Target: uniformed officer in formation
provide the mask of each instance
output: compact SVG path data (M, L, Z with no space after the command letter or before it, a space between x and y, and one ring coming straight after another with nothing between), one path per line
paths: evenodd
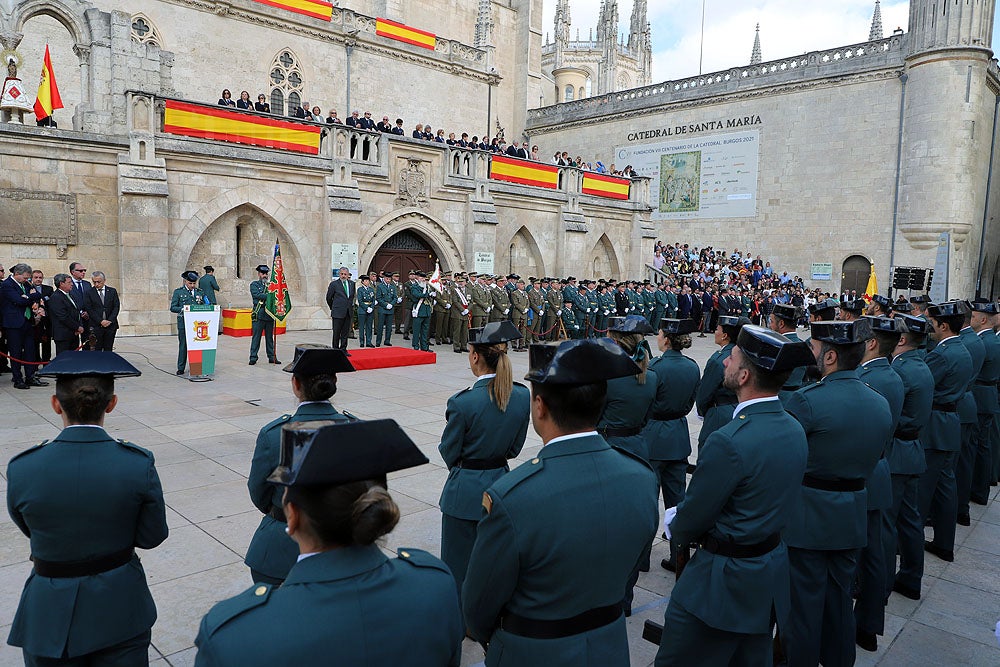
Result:
M955 462L956 494L957 500L957 517L965 525L969 525L969 504L971 491L972 473L979 428L979 402L976 398L976 385L986 359L986 349L983 340L971 326L972 306L968 301L964 301L964 323L959 332L959 338L968 350L973 363L973 375L968 384L966 393L959 402L958 409L961 426L961 447Z
M136 549L153 549L164 541L168 534L162 491L152 453L127 441L112 439L103 427L105 416L117 406L114 378L141 375L137 369L113 352L67 351L37 374L57 378L52 407L65 427L56 438L12 457L7 468L7 506L13 522L30 540L32 572L25 584L7 642L22 649L25 665L146 665L156 609Z
M455 275L454 283L451 289L449 314L450 326L450 334L454 353L468 352L468 342L470 323L470 299L466 289L465 275L460 273ZM506 300L506 290L501 290Z
M510 293L506 288L507 278L503 276L496 276L496 285L492 287L490 294L491 298L491 309L488 316L489 322L498 322L507 319L510 314L511 305L510 302Z
M546 294L547 282L544 278L538 281L529 277L529 281L526 288L532 320L525 341L526 345L541 341L541 334L544 329L542 327L545 316Z
M791 612L780 630L788 665L853 665L856 653L856 630L851 593L860 551L867 542L867 496L865 486L892 433L892 417L887 400L858 379L857 367L863 357L865 341L871 338L871 325L866 319L853 322L818 322L811 325L811 345L822 380L791 394L784 402L785 408L804 428L809 450L806 472L783 537L789 549L791 580ZM859 430L849 416L864 414L865 428Z
M261 584L214 606L202 620L196 641L196 667L263 665L315 665L326 664L379 667L385 665L460 665L463 632L455 584L447 566L433 556L417 549L398 549L396 558L388 558L376 543L399 522L400 510L387 491L386 474L429 462L404 432L391 419L326 426L317 430L283 427L281 463L270 479L285 489L282 501L289 536L298 546L300 555L280 588Z
M698 363L683 354L683 350L690 348L692 343L690 334L697 330L693 320L664 319L660 321L656 345L661 354L650 361L648 370L655 375L659 386L649 419L643 431L649 461L658 476L664 508L676 507L684 499L686 478L691 447L687 416L694 404L701 377ZM674 572L676 565L676 545L671 540L669 556L661 560L661 567Z
M696 400L697 412L703 419L698 438L699 449L704 445L711 433L731 421L733 409L737 401L735 395L724 383L724 363L731 353L742 327L750 323L749 319L732 316L719 316L719 324L714 333L715 343L721 347L707 361L697 393Z
M488 322L488 313L492 305L492 299L486 283L486 275L480 276L474 273L469 273L469 282L470 312L472 317L471 326L474 328L481 328Z
M665 520L672 542L700 546L674 586L665 616L664 630L655 663L657 667L696 665L771 665L771 634L775 617L783 624L789 613L789 556L780 535L800 494L788 480L801 479L806 468L807 446L803 427L784 410L777 394L792 369L813 362L813 354L804 342L793 342L769 330L748 324L742 328L731 355L725 360L725 383L739 400L733 419L710 436L682 503L668 511Z
M648 548L657 525L657 482L648 464L625 450L613 449L594 429L604 402L608 379L634 377L640 370L621 347L606 338L530 346L529 354L532 424L544 444L537 456L500 478L482 497L484 508L463 589L463 610L469 635L486 646L486 663L492 667L577 666L627 667L629 651L621 602L629 574Z
M268 293L267 289L269 269L266 265L261 264L256 267L258 279L250 283L249 289L251 298L253 302L252 319L252 337L249 356L249 366L257 363L261 338L263 335L265 342L265 350L269 363L274 364L280 363L276 356L274 334L275 320L265 311L265 304Z
M550 341L557 340L559 332L559 325L561 321L561 312L564 305L562 291L557 281L550 278L548 291L545 296L545 317L543 323L543 332L547 332L546 339Z
M797 334L797 324L802 315L801 310L791 304L774 304L769 320L771 329L785 336L794 342L800 340ZM804 383L806 368L800 367L793 370L780 395L784 401L794 392L801 388Z
M516 351L522 352L526 351L525 340L530 337L528 325L528 316L530 308L530 303L528 294L525 290L525 284L523 280L518 278L515 284L515 288L509 292L510 305L511 309L510 320L521 335L512 349Z
M363 273L360 278L360 284L357 288L356 294L357 312L359 347L375 347L372 337L375 317L374 311L377 306L374 289L371 284L371 277Z
M412 350L429 351L429 337L430 319L433 309L434 291L428 286L426 272L422 271L416 271L408 289L408 296L410 304L410 318L406 324L412 337L411 342Z
M446 421L439 448L442 458L450 471L442 491L439 504L442 511L441 556L454 575L460 592L476 536L476 526L482 515L483 493L509 470L508 461L519 454L525 442L530 416L530 397L527 387L513 381L511 363L507 353L509 343L520 339L520 335L510 322L494 322L470 331L469 367L477 378L473 386L453 395L447 402Z
M187 364L187 348L184 315L185 306L207 304L207 296L197 287L198 275L197 271L186 271L181 274L184 285L175 289L172 294L170 306L170 311L177 315L178 352L176 375L183 375Z
M383 272L375 290L376 304L376 346L391 346L391 336L393 331L394 315L396 307L403 299L398 293L395 285L389 272Z
M247 484L251 500L263 516L251 542L244 562L249 568L254 582L281 585L296 560L298 548L286 533L287 522L282 506L283 487L267 480L279 463L281 450L281 429L286 424L299 424L305 422L344 422L349 419L337 411L329 401L337 389L337 373L351 372L355 370L343 350L315 344L301 344L296 346L294 360L282 370L291 374L292 393L299 402L294 414L286 414L265 425L258 434Z
M450 330L449 311L451 307L451 296L452 288L450 282L451 272L444 272L442 275L442 290L435 297L435 302L433 310L433 333L436 345L442 345L450 343Z
M993 322L1000 311L996 303L977 300L972 305L971 325L983 342L985 350L984 362L973 388L978 414L978 425L967 460L960 461L960 466L969 470L969 500L975 504L986 505L988 501L992 472L992 443L994 422L999 411L997 386L1000 381L1000 341L993 331ZM963 515L962 496L960 496L959 525L969 525L963 522L968 517Z

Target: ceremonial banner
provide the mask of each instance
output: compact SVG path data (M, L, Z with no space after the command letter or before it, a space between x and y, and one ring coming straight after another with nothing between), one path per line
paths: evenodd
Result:
M185 335L187 344L189 369L190 377L214 375L220 318L220 305L193 305L185 307L184 316Z
M233 111L217 106L195 104L167 99L164 118L164 132L178 135L252 145L269 148L276 148L295 152L318 155L322 127Z
M319 0L255 0L263 4L297 13L327 21L331 21L333 4Z
M557 189L559 168L557 166L496 155L491 160L490 178L496 180L551 189Z
M436 36L432 33L407 26L397 22L382 18L377 18L376 25L376 34L380 36L396 40L427 49L434 50L436 45Z
M441 281L441 277L440 268L438 263L436 260L435 265L435 269L432 275L428 281L430 286L439 293L443 293L443 289Z
M878 286L876 273L874 264L872 264L869 278L863 299L870 303L875 295L878 294Z
M33 109L37 120L42 120L50 116L54 110L64 108L58 89L51 62L48 45L46 45L39 87Z
M628 200L631 180L625 178L621 178L600 174L585 172L583 177L582 192L586 194L622 200Z
M270 278L267 288L268 293L264 306L265 312L278 323L283 323L290 312L292 305L284 274L279 242L276 240Z

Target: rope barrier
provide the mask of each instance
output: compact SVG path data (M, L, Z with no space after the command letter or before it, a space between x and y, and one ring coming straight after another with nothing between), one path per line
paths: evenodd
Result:
M52 361L39 361L31 362L20 359L9 355L2 352L0 352L0 356L9 360L13 362L25 365L44 366ZM72 351L79 351L84 348L84 344L79 345L81 346Z

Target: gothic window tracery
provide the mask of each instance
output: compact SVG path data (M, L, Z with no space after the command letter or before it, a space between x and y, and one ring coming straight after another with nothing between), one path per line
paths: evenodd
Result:
M131 22L131 37L132 41L142 44L153 44L162 47L162 41L159 33L152 21L142 13L133 16Z
M268 86L270 90L270 105L272 114L291 115L301 104L304 82L296 57L290 49L283 49L274 59L268 77Z

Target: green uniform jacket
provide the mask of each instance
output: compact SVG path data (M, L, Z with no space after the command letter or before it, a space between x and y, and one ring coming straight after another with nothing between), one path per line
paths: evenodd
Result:
M378 667L393 665L459 666L463 633L454 578L443 562L426 552L413 549L399 549L397 558L389 559L377 545L336 549L311 556L296 564L280 588L261 585L215 605L202 620L197 638L196 667L245 667L253 665L339 665L355 667Z
M656 374L659 385L648 423L644 429L643 436L646 440L650 460L677 461L687 459L691 453L690 435L686 416L692 409L700 383L700 371L696 362L675 350L666 350L661 356L651 361L648 369Z
M263 426L258 435L247 484L251 500L256 507L264 514L248 548L244 563L250 568L271 578L284 579L295 562L299 552L297 544L285 533L286 523L275 519L268 515L272 508L281 508L284 488L266 481L280 462L280 442L282 425L290 422L327 420L340 422L348 420L327 401L301 403L293 415L284 415Z
M799 497L797 486L790 481L801 479L806 467L807 451L806 437L800 424L785 412L780 401L772 400L747 405L732 421L713 433L671 524L672 540L679 544L690 544L707 534L721 541L745 545L759 543L785 528L792 506ZM790 610L790 586L787 548L782 544L760 557L733 559L698 549L670 594L684 608L710 627L729 632L751 634L770 633L772 605L779 620L786 618Z
M654 312L656 304L656 299L655 292L647 289L643 291L641 295L643 307L643 311L642 314L647 318Z
M413 307L420 303L420 307L417 313L417 317L428 317L432 314L433 308L433 289L426 285L422 288L415 280L409 288L409 297L411 313Z
M372 307L373 311L371 314L373 316L376 303L375 296L375 290L369 286L359 285L356 290L357 304L357 311L359 315L364 314L368 314L367 309Z
M868 509L888 510L892 505L892 486L890 468L887 459L901 415L905 394L905 388L898 374L893 371L887 359L882 357L871 361L857 368L859 379L886 399L889 406L892 419L892 429L888 437L881 457L866 482L866 487L868 494Z
M973 386L973 393L976 403L978 414L996 414L998 410L998 397L997 384L1000 379L1000 340L990 328L986 328L978 334L984 345L985 353L984 362Z
M561 312L561 319L567 335L572 338L577 334L573 333L581 331L580 323L578 323L572 309L564 306L560 306Z
M507 288L495 287L491 289L490 296L493 307L489 314L490 321L500 321L506 319L510 313L511 306L509 293Z
M250 283L249 288L250 293L253 303L252 320L266 320L271 318L264 309L265 304L267 297L267 281L259 279Z
M893 358L891 368L899 375L904 387L904 398L899 421L897 428L904 431L918 431L918 437L913 439L894 438L893 442L887 457L891 474L908 475L917 475L926 471L926 462L922 445L923 431L930 419L934 390L934 378L923 359L924 355L923 350L909 350Z
M452 288L447 285L442 285L442 291L435 296L435 301L433 311L435 313L446 313L451 302L451 298ZM442 331L436 333L441 336Z
M377 307L376 312L381 312L384 316L393 313L396 307L397 293L395 285L391 283L386 283L381 279L375 289Z
M520 318L526 318L529 307L529 301L527 293L522 290L512 290L509 295L511 311L513 316Z
M667 307L666 316L672 318L676 318L679 303L678 302L677 294L672 291L667 291Z
M805 385L805 378L806 368L801 366L794 369L791 373L782 390L779 394L783 401L786 401L791 393L801 388ZM801 340L795 331L793 331L784 335L791 341L799 341Z
M968 349L957 336L952 336L934 346L925 356L925 361L934 379L933 404L956 404L964 397L971 378L975 377L972 359ZM921 434L921 441L925 450L959 451L961 446L961 431L959 413L952 411L942 411L933 408L927 426Z
M730 421L737 401L734 393L723 386L724 368L724 362L731 354L734 345L730 343L714 353L707 361L696 397L697 413L704 418L698 438L699 448L704 444L710 434Z
M199 279L198 283L198 287L206 296L210 305L217 305L217 301L215 292L220 291L220 287L214 275L212 274L206 274Z
M599 431L604 428L644 428L651 416L659 388L659 378L655 372L647 370L645 384L638 384L637 376L617 378L607 381L607 396L604 409L597 426ZM631 436L613 436L605 438L611 446L626 450L645 460L649 460L649 455L646 438L641 432Z
M615 306L614 295L610 292L599 295L599 306L604 317L613 316L616 310Z
M556 311L563 309L562 292L557 288L551 286L545 294L545 300L547 305L546 309L550 311L550 314L554 315Z
M982 339L969 325L960 330L959 338L968 349L973 365L973 373L968 383L966 393L958 402L960 422L964 424L973 424L978 423L978 416L977 405L974 395L975 382L982 369L986 355L986 350Z
M538 288L530 287L529 285L526 292L528 297L529 305L534 314L534 318L539 318L544 314L545 306L545 294Z
M113 440L102 427L75 426L64 429L53 441L31 448L11 459L7 469L7 506L12 520L30 540L31 556L45 561L68 562L91 560L130 548L152 549L162 543L168 535L162 491L152 453L131 443ZM151 629L157 614L139 558L133 556L130 562L109 571L86 577L50 578L31 573L25 584L7 642L33 655L52 658L80 656L123 642Z
M870 476L892 433L892 417L888 402L877 392L860 381L855 370L833 372L816 383L796 392L784 402L786 410L800 422L807 436L809 452L806 473L819 478L835 480L853 480L866 479ZM802 549L823 550L840 550L862 548L867 544L867 491L828 491L802 486L800 496L793 505L784 538L788 546ZM863 416L863 429L859 427L851 416Z
M485 661L489 667L628 667L629 653L624 618L594 630L564 638L543 640L520 637L500 629L500 618L506 611L532 619L554 620L570 618L592 609L621 603L630 573L638 566L656 531L658 520L658 482L650 467L630 454L610 447L601 436L590 434L546 444L535 458L503 476L487 491L493 507L481 520L461 596L468 632L479 642L490 642Z
M473 317L485 317L487 314L487 309L491 304L491 299L489 294L486 289L480 283L476 283L468 287L468 291L470 298L470 311Z
M170 311L177 314L177 319L179 328L183 328L183 320L184 306L189 305L194 305L207 304L207 298L201 290L196 288L193 297L189 290L184 287L181 287L174 290L172 294L170 306Z
M447 401L446 422L438 450L450 471L442 490L439 504L442 514L461 519L478 521L482 516L483 492L507 472L507 466L486 470L463 469L460 465L464 459L512 459L519 454L525 442L530 416L530 398L528 388L515 382L506 411L501 412L489 395L489 379L480 379L470 388L457 393Z

